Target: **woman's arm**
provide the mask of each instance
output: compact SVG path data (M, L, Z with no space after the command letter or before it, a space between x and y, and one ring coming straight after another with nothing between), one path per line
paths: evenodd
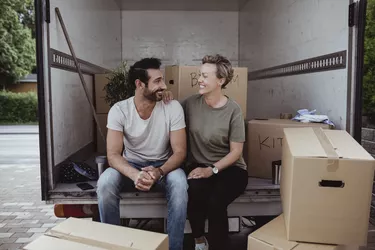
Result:
M230 151L227 155L217 162L213 164L218 170L220 172L232 165L242 156L243 147L243 143L235 142L230 142ZM213 170L211 167L203 168L199 167L190 172L188 176L188 179L193 179L208 178L212 176L213 174Z
M214 165L219 171L219 172L232 165L242 156L243 150L243 144L245 143L235 142L230 142L230 152L224 157L220 160L218 162L214 163Z
M220 172L229 167L233 165L242 155L243 150L243 146L245 139L245 122L243 118L241 109L239 107L230 124L229 136L230 146L229 144L230 149L228 154L218 161L213 164L218 170ZM213 171L210 167L208 168L196 168L189 174L188 179L192 179L207 178L211 177L213 175Z

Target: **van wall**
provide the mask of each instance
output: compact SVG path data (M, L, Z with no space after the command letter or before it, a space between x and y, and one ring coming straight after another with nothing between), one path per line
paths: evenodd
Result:
M249 71L257 70L344 50L348 49L348 7L349 1L326 0L322 1L318 0L270 0L264 1L250 0L240 12L240 65L249 67ZM248 82L248 117L278 117L280 112L287 112L295 114L299 108L316 109L319 113L328 115L339 128L345 129L346 125L347 97L347 69L333 71L253 81Z
M122 23L123 59L127 61L131 64L143 57L148 57L152 56L161 58L164 66L169 64L192 65L199 65L203 56L207 54L221 53L231 59L233 64L237 66L238 62L238 12L222 11L122 11Z
M64 37L63 32L54 10L58 6L62 15L76 54L79 58L94 64L107 68L113 68L121 61L121 12L114 0L51 0L50 46L52 48L70 54L70 52ZM77 73L51 68L51 96L53 127L54 157L55 165L60 163L68 157L93 141L94 137L94 129L93 116ZM85 79L90 92L90 96L93 100L93 77L85 75Z

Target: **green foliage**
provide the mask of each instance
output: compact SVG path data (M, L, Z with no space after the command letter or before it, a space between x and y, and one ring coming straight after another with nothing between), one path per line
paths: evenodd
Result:
M128 81L128 72L127 63L122 61L121 65L108 75L107 79L109 80L108 84L106 85L104 89L106 92L106 96L105 101L111 106L113 106L116 102L124 100L132 96L134 96L135 92L135 84L129 84Z
M20 123L37 122L37 112L38 106L37 95L35 92L21 93L11 93L13 92L0 91L0 123Z
M35 65L35 41L32 37L32 31L34 30L27 27L34 27L34 13L32 0L1 0L0 3L0 83L3 84L12 83L16 82L19 78L23 77L29 73Z
M368 0L366 19L365 42L364 70L363 87L363 111L364 115L371 115L375 114L375 0Z

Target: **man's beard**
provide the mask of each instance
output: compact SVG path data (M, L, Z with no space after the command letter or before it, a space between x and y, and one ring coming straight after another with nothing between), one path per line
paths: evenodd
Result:
M163 89L159 89L152 92L151 91L147 89L144 93L144 97L149 100L151 101L155 101L156 102L161 101L163 97L161 96L163 95L159 95L158 92L164 92L164 90Z

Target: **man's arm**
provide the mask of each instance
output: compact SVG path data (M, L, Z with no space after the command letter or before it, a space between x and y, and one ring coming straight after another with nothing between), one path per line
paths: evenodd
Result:
M118 131L110 129L108 129L107 136L107 152L108 162L110 166L114 168L118 171L125 176L129 177L135 184L138 189L143 190L150 190L149 184L151 186L153 182L148 174L142 171L142 175L145 175L140 177L140 171L132 167L126 160L122 155L123 143L123 132Z
M186 143L186 132L185 128L183 128L178 130L170 132L170 142L173 153L171 157L165 162L163 166L160 167L163 172L165 175L181 166L181 165L185 159L186 155L187 148Z

